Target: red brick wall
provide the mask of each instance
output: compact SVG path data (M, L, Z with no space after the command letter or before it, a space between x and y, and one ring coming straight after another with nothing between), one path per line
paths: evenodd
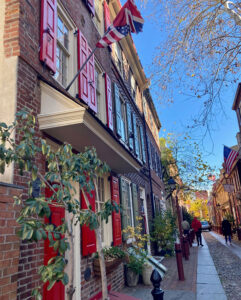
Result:
M17 187L6 184L0 183L0 299L5 300L16 299L17 291L17 281L18 275L17 273L18 269L20 246L20 241L16 234L19 226L15 221L18 215L19 211L19 207L14 205L13 196L18 195L22 192L22 189Z
M19 0L7 0L9 1L5 1L5 16L4 37L4 52L6 57L15 56L19 55L20 53L19 36L19 27L20 9L20 5Z
M82 259L81 264L81 299L90 299L101 291L101 282L100 277L96 277L93 271L92 261L85 258L86 259ZM114 271L107 275L107 284L111 286L111 290L117 291L124 287L124 271L123 264L120 264ZM91 278L89 281L85 281L84 276L84 272L88 266L91 270Z

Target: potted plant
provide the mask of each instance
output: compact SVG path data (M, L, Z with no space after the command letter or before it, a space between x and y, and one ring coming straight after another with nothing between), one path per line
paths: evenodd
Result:
M114 270L119 264L123 262L123 260L126 255L124 251L120 248L116 246L112 246L112 247L103 249L104 256L106 268L106 273L108 274ZM95 276L99 277L101 275L100 270L100 265L98 257L98 256L97 252L93 260L93 268Z
M146 268L143 268L145 260L147 253L145 248L149 240L149 235L141 233L143 232L141 224L139 222L136 227L128 226L123 232L125 235L127 240L131 241L128 248L126 248L126 259L125 274L126 284L131 287L136 286L139 279L139 275L144 273ZM143 218L141 217L136 217L138 222Z
M139 276L142 272L144 262L144 258L140 257L138 257L134 254L130 254L127 259L128 261L125 267L125 277L127 286L132 287L136 286L139 280Z

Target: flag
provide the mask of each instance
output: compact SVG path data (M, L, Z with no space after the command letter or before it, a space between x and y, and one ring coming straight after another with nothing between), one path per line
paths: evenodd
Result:
M208 176L208 180L215 181L216 180L216 176L211 174Z
M224 147L224 158L226 173L228 173L229 174L231 170L232 166L238 155L238 152L234 150L232 150L232 149L225 146Z
M96 45L96 47L101 48L107 47L113 43L118 41L127 36L129 32L136 33L142 32L142 28L144 23L144 19L143 19L134 2L134 0L127 0L127 1L121 9L117 15L113 22L109 27L104 35L101 39Z

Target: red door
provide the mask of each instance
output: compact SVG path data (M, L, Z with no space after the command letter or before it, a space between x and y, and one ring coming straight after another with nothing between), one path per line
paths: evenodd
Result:
M113 235L113 244L114 246L121 245L122 243L121 223L121 219L120 210L117 212L113 211L112 213L112 217ZM120 205L119 188L119 181L117 177L112 176L111 179L111 196L112 202L114 202L118 205Z
M48 281L45 285L44 283L43 292L43 300L64 300L65 298L65 288L61 281L60 282L56 282L55 284L49 292L47 289L48 285ZM65 216L65 213L64 208L59 207L55 207L50 205L51 213L50 217L45 219L45 223L52 224L56 226L57 226L61 225L62 221L62 220ZM49 247L49 239L46 239L44 243L44 265L47 265L49 259L59 254L55 251L54 251L53 247ZM45 193L46 197L51 197L51 196L53 192L48 188L46 188Z

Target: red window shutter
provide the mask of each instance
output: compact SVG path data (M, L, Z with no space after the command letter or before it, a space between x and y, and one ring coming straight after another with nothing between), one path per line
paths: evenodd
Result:
M88 72L88 68L89 64L87 63L81 73L79 74L78 78L79 98L83 100L85 103L89 104L89 95ZM79 29L78 32L78 43L77 41L78 49L78 69L80 69L80 68L87 58L88 52L88 44L86 39L83 35Z
M94 56L93 54L88 63L88 76L89 94L89 107L96 113L97 113L97 109L96 94L96 90L95 73L95 63ZM92 52L91 48L89 48L88 51L88 55Z
M112 217L113 235L113 245L116 246L121 244L122 243L121 224L121 219L120 210L118 213L114 211L112 213ZM112 201L114 201L119 205L120 205L119 188L119 181L117 177L112 176L111 179L111 197Z
M87 5L89 9L93 16L95 15L95 0L87 0Z
M96 239L95 232L94 230L90 230L89 226L84 225L81 227L82 237L82 255L85 256L89 255L95 252L96 252ZM93 191L92 190L91 194L86 193L86 195L88 198L88 199L93 211L95 211L95 192ZM81 194L81 205L82 209L87 209L87 205L86 205L84 197L82 193Z
M106 109L107 121L107 125L112 131L113 129L113 121L112 106L112 102L111 85L111 81L108 75L106 73L105 76L105 84L106 102Z
M40 60L44 62L55 74L56 70L56 57L57 35L57 0L42 0L41 3L41 14L40 37Z
M65 294L65 288L61 281L60 282L56 282L50 291L47 290L48 284L48 282L44 284L43 289L43 300L64 300ZM62 224L62 219L66 218L65 217L65 212L64 208L52 206L50 204L51 214L49 218L45 218L45 223L48 224L52 224L56 226L58 226ZM44 265L47 265L48 261L53 257L55 257L58 253L54 251L53 247L49 247L49 239L47 238L44 242ZM47 198L51 197L53 193L52 189L46 188L45 190L45 194Z
M109 7L106 1L104 1L104 18L105 26L105 30L106 32L108 28L111 24L111 21Z

